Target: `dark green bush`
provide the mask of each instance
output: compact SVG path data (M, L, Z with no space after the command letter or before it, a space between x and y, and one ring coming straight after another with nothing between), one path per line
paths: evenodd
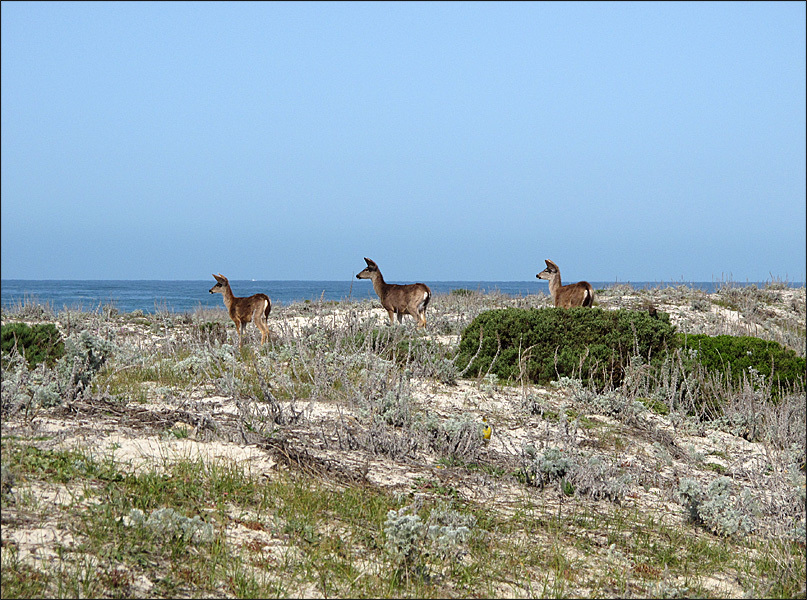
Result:
M456 364L460 371L471 365L467 372L473 376L490 372L505 380L517 380L522 374L530 381L543 384L562 376L573 377L601 386L607 383L619 384L631 356L637 354L652 361L662 357L667 348L677 345L673 327L666 312L651 316L645 311L616 310L608 311L597 308L562 309L558 308L526 309L509 308L481 313L463 332ZM493 363L500 343L501 350ZM480 349L480 329L482 333L482 341Z
M718 372L731 377L732 383L737 384L741 382L744 375L748 377L751 369L764 376L767 382L773 373L773 382L790 385L799 382L804 385L807 363L804 357L799 357L792 349L786 348L774 341L767 341L754 337L725 335L711 336L699 334L695 335L678 334L680 344L691 361L696 362L710 372Z
M16 344L17 350L25 357L31 370L38 364L43 362L52 367L55 363L64 353L64 344L57 328L52 324L37 324L30 326L24 323L12 323L2 326L1 338L2 354L6 355L10 353Z

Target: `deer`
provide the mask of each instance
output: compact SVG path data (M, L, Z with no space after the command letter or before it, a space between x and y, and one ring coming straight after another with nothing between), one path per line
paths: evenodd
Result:
M561 276L559 268L553 261L546 259L546 268L535 276L539 279L548 280L550 293L556 307L566 308L579 307L591 307L593 304L594 295L592 286L586 281L582 281L572 284L566 285L562 285L561 280Z
M376 263L370 259L365 257L367 267L356 275L356 279L372 279L373 288L381 301L382 306L388 313L390 326L394 324L394 315L396 315L400 324L404 315L409 314L415 318L418 328L426 326L425 312L432 295L429 287L422 283L407 284L403 285L386 283Z
M267 318L271 310L271 302L268 296L262 293L258 293L248 297L236 297L233 293L227 278L221 274L217 275L212 274L217 283L209 290L210 294L221 293L230 317L235 324L239 340L239 348L242 344L243 333L247 323L253 321L261 332L261 345L269 339L269 329L267 323Z

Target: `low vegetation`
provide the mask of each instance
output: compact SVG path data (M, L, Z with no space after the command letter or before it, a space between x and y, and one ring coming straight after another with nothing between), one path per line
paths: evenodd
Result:
M650 359L663 356L676 342L668 314L661 313L652 316L645 311L574 308L570 309L554 308L528 309L509 308L483 312L463 331L457 362L459 367L473 375L494 373L499 379L517 381L524 379L544 385L560 377L577 377L599 386L619 385L632 357L638 356Z
M64 353L64 345L61 335L55 325L48 323L37 324L30 326L24 323L10 323L2 327L2 353L4 357L9 356L14 351L25 358L30 369L43 362L52 367Z
M790 290L774 282L769 287L707 294L680 286L638 291L625 285L597 291L595 309L555 310L546 295L514 297L464 290L432 299L425 333L408 324L391 326L377 302L311 302L272 307L270 342L260 348L254 327L242 347L224 309L189 313L121 313L107 305L92 311L62 310L27 302L2 312L2 597L289 597L692 597L805 597L805 289Z
M797 385L803 383L806 365L804 356L799 357L794 350L786 348L777 342L746 336L734 336L726 335L710 336L701 334L697 335L679 335L680 346L688 353L690 363L699 365L709 372L720 373L738 385L744 377L750 376L771 381L776 387Z

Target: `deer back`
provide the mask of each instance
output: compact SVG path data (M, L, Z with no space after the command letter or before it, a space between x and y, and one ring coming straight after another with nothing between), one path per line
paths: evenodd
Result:
M591 307L593 304L593 289L591 285L585 281L575 283L563 286L556 290L554 296L554 303L556 307L568 308L577 307Z
M431 291L424 283L415 283L402 285L394 284L387 284L383 291L383 295L380 295L382 305L389 310L397 312L409 313L414 316L419 312L423 311L430 300L431 296Z
M262 293L258 293L251 296L242 298L233 297L229 310L230 314L238 317L240 321L250 322L253 317L253 315L267 317L271 309L271 302L268 296Z

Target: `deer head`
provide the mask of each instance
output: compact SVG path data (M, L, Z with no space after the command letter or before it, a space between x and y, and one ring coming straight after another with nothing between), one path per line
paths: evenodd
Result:
M545 259L546 267L543 271L537 274L536 277L543 280L550 280L556 273L559 277L560 272L559 268L552 260Z
M220 274L219 275L213 274L212 275L217 282L209 291L211 293L224 293L227 287L229 287L229 283L227 278Z
M357 279L372 279L374 273L380 273L379 269L376 263L370 259L365 257L364 259L367 265L365 269L358 273L356 276Z

